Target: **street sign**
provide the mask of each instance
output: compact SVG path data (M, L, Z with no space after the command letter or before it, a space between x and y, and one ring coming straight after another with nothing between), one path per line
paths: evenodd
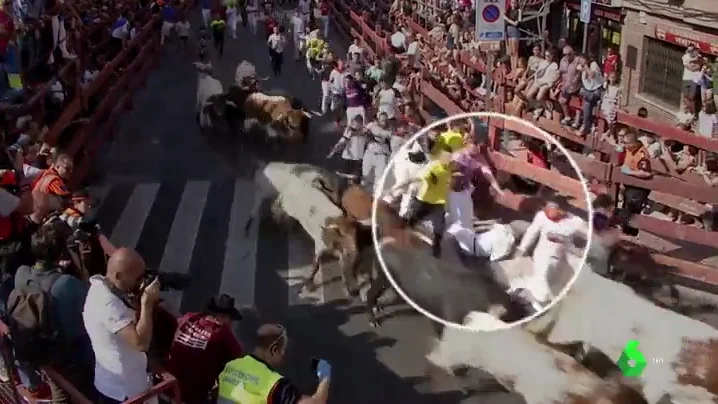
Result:
M590 23L591 19L591 7L592 5L591 0L581 0L580 11L580 21L586 24Z
M501 41L505 40L505 24L504 17L506 6L506 0L476 0L476 18L475 37L478 42L497 41Z

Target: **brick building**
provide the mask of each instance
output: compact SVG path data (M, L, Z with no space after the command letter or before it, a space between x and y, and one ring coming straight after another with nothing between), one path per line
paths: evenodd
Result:
M622 82L624 87L623 108L634 113L638 107L647 107L650 117L672 121L680 106L681 83L683 68L681 59L688 45L693 45L699 48L702 54L712 59L718 56L718 1L694 0L623 0L624 27L620 47L623 64Z

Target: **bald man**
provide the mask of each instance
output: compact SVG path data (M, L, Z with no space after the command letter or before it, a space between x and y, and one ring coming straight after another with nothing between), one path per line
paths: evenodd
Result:
M278 324L266 324L259 327L255 339L255 348L253 353L229 362L219 377L219 383L217 404L234 404L254 402L265 402L269 404L325 404L328 398L329 380L325 378L321 380L315 392L312 396L303 395L293 383L274 370L284 361L288 340L288 336L284 327ZM254 383L243 383L244 380L252 380Z
M149 348L152 335L152 324L153 312L159 299L160 285L156 278L142 293L139 302L132 302L134 307L139 307L139 312L125 302L132 291L136 292L146 271L144 259L135 251L127 248L120 248L109 257L106 276L97 275L90 277L90 287L85 303L83 314L84 324L90 338L96 358L94 385L100 395L95 401L102 403L119 403L142 393L151 387L151 380L147 372L147 359L146 352Z

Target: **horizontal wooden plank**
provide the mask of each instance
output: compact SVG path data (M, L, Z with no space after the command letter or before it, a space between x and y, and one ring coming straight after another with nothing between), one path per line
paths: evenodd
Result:
M710 210L706 205L679 196L663 193L659 191L652 191L649 197L652 201L662 204L666 206L694 216L700 216Z
M566 195L579 199L585 199L585 195L583 187L580 181L564 176L557 172L541 168L527 162L496 152L491 151L489 155L491 161L498 170L502 171L535 181L547 186L560 193Z
M707 231L693 226L680 224L648 216L641 215L637 215L631 218L631 225L644 231L666 238L694 243L714 248L718 248L718 232L712 231Z
M463 113L464 111L457 105L445 95L428 82L423 80L421 84L422 93L433 102L447 113L447 114L452 115Z
M714 152L718 152L718 140L703 137L676 127L664 124L656 120L641 118L635 115L619 111L618 114L618 122L631 127L644 130L659 135L661 138L673 140L686 144L693 145L701 149Z
M660 176L656 176L646 180L623 174L617 167L612 174L612 182L653 190L673 195L676 195L702 202L711 203L718 203L718 188L706 186L701 186L670 178Z

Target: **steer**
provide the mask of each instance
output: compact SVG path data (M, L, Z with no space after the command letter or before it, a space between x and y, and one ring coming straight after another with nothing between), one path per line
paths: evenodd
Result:
M628 341L639 340L639 349L645 357L647 365L638 379L642 385L644 394L650 404L661 402L664 396L668 396L678 403L696 403L718 402L718 338L718 330L704 323L657 306L635 293L630 287L600 276L587 267L581 273L569 293L551 310L544 316L527 325L527 330L545 338L548 343L558 346L567 346L578 342L597 350L615 362L619 359Z
M463 323L472 328L488 330L496 329L490 332L474 332L450 328L445 329L439 342L427 357L430 363L448 371L466 367L481 369L493 376L500 384L509 390L522 395L526 404L646 404L646 401L637 390L619 377L608 378L604 380L578 363L571 357L541 344L532 336L519 328L504 329L508 325L485 313L476 312L468 314Z

